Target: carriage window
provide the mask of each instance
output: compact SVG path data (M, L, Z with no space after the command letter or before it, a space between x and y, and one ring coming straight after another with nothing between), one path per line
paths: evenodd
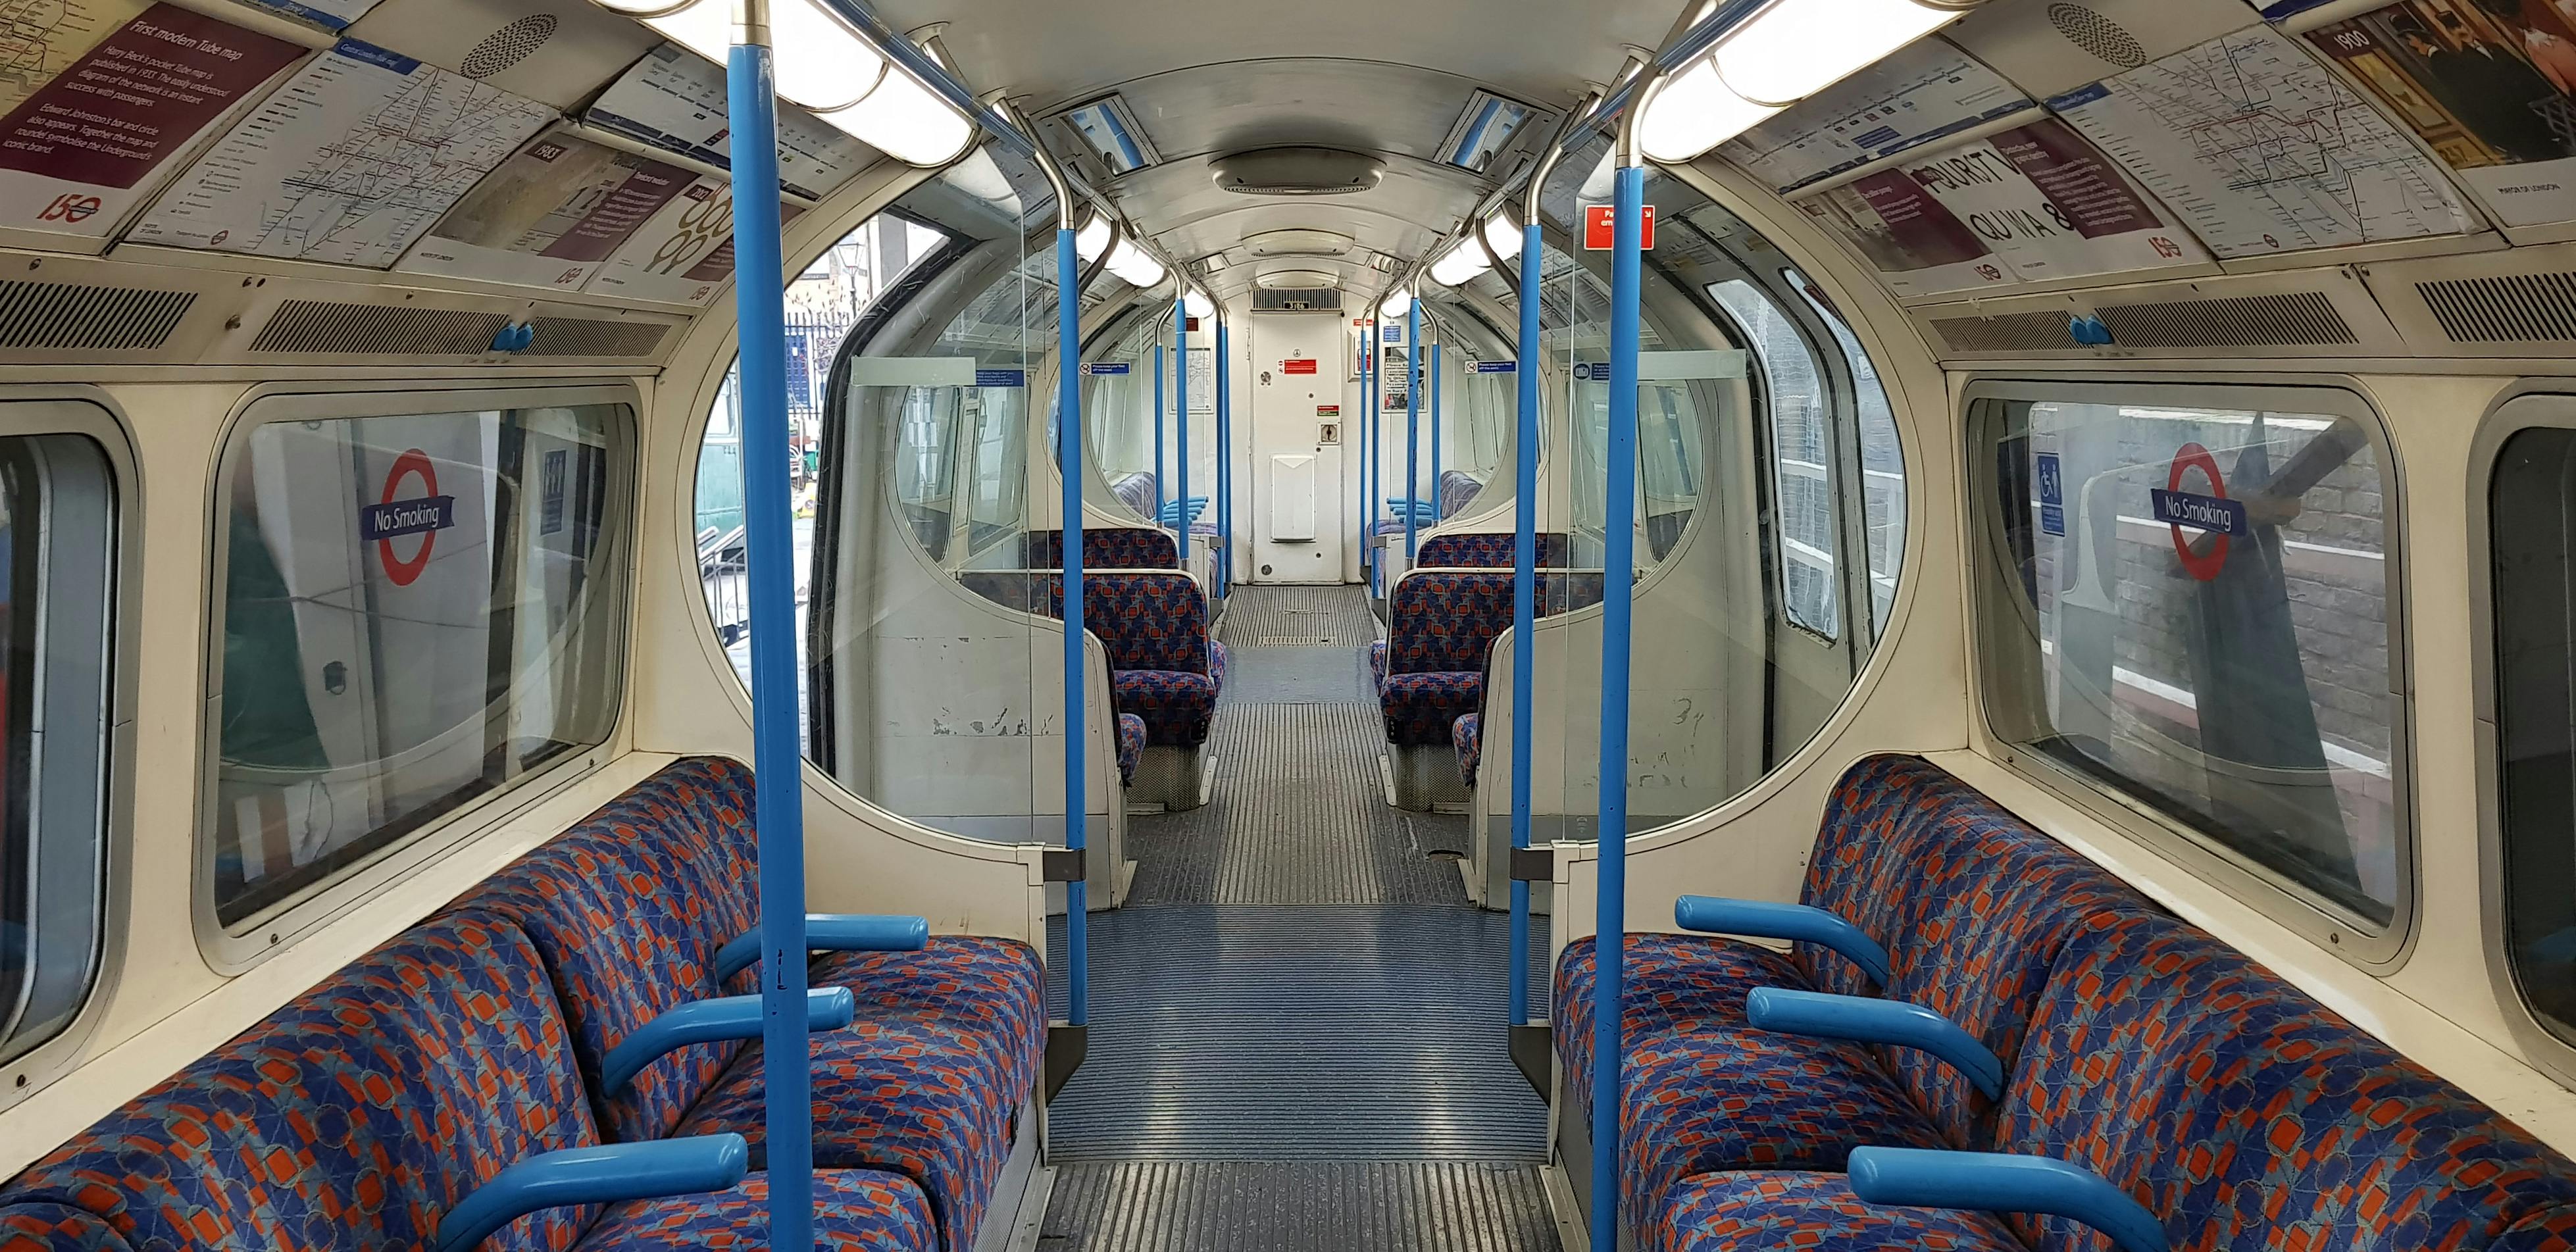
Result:
M1831 466L1834 450L1828 431L1828 393L1815 356L1788 316L1752 285L1738 278L1709 284L1706 291L1737 322L1759 361L1770 415L1773 488L1779 506L1774 548L1789 621L1830 640L1840 633L1836 552L1836 515Z
M0 436L0 776L7 784L0 792L0 1063L23 1055L70 1025L95 982L101 950L106 848L110 633L116 512L112 474L100 446L83 435Z
M2514 435L2502 446L2490 487L2494 647L2494 694L2500 754L2499 787L2507 956L2523 996L2539 1020L2560 1035L2576 1041L2576 702L2576 539L2576 430L2537 427Z
M631 422L623 406L591 405L270 422L254 427L230 455L225 482L219 689L212 697L217 744L206 824L213 845L207 873L217 919L228 927L272 909L385 853L442 816L608 738L618 698L624 586L616 553L623 512L613 504Z
M1906 504L1902 453L1891 406L1875 366L1840 313L1813 284L1795 270L1784 270L1783 275L1827 326L1851 373L1857 405L1866 516L1867 558L1872 600L1871 636L1874 640L1883 633L1893 602L1905 544Z
M2031 388L2016 398L1979 399L1972 410L1994 559L1981 624L1988 706L2000 735L2183 827L2234 864L2366 928L2387 928L2399 915L2408 818L2402 795L2404 704L2390 663L2395 650L2388 564L2394 514L2388 462L2357 398L2319 391L2149 389L2110 399L2104 387Z

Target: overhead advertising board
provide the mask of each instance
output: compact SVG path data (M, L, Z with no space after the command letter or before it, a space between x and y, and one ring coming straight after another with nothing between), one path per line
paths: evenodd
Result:
M131 241L381 268L390 267L481 179L555 118L550 107L372 45L344 40L303 66L181 175L128 236Z
M629 18L588 0L385 0L346 34L377 46L398 49L411 57L564 110L576 108L662 41L659 35Z
M180 167L180 155L305 54L306 49L170 4L119 3L112 0L63 0L10 16L10 72L0 80L0 226L103 239Z
M2182 218L2213 254L2223 258L2252 257L2326 247L2464 233L2478 221L2438 165L2295 40L2263 25L2215 39L2050 100L2049 104Z
M681 191L620 245L588 280L583 290L635 299L702 306L711 302L734 270L733 228L735 205L730 181L703 176ZM802 211L795 206L781 204L782 222L791 221Z
M2576 21L2552 4L2530 4L2501 15L2482 5L2404 0L2376 11L2315 28L2304 38L2342 66L2433 151L2501 222L2519 226L2576 220L2576 93Z
M1724 154L1783 191L1818 181L1885 156L1915 148L1988 121L2035 106L2023 92L1937 35L1917 42L1752 129L1724 146Z
M400 263L398 269L578 291L618 247L697 180L695 171L619 151L560 132L539 138L474 187Z
M648 54L602 94L585 115L587 123L664 150L730 169L730 137L725 70L681 48L665 43ZM801 111L782 105L777 118L781 189L817 201L840 187L874 160L876 154L863 143Z
M252 7L271 11L325 30L338 31L347 27L376 7L383 0L240 0Z

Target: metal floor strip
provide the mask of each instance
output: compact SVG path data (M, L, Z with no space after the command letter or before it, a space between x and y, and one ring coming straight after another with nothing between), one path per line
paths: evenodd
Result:
M1376 623L1362 589L1356 586L1245 585L1229 592L1220 635L1231 646L1362 646L1377 638Z
M1384 740L1381 715L1375 704L1228 704L1216 715L1210 745L1218 764L1211 802L1187 813L1131 816L1127 834L1129 854L1139 862L1132 903L1311 904L1464 904L1466 895L1453 858L1468 846L1465 816L1411 813L1386 805L1378 761Z
M1058 1160L1169 1159L1258 1161L1543 1160L1545 1109L1509 1060L1505 1025L1508 918L1466 907L1166 905L1094 914L1091 923L1091 1017L1087 1061L1049 1108L1050 1142ZM1057 1016L1063 1011L1061 982L1049 992Z
M1553 1252L1560 1246L1535 1164L1488 1162L1104 1162L1068 1164L1059 1171L1037 1246L1046 1252Z

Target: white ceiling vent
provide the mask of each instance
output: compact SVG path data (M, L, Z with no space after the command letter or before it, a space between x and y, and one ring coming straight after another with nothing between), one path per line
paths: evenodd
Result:
M2576 272L2561 271L2419 282L2414 287L2445 336L2456 344L2533 343L2567 344L2576 341Z
M1351 194L1374 189L1383 177L1384 165L1379 159L1356 152L1314 147L1276 147L1217 157L1209 163L1217 187L1236 194L1282 196L1318 196Z
M2143 348L2323 347L2357 344L2357 336L2326 294L2315 290L2275 294L2174 300L2122 305L2097 305L2096 312L2119 347Z
M1252 310L1256 313L1307 313L1312 312L1339 313L1343 308L1342 293L1334 289L1262 289L1254 292Z
M1341 256L1347 254L1355 244L1350 236L1317 229L1291 228L1265 232L1245 239L1244 246L1255 257L1273 257L1287 255L1308 255Z
M1930 323L1952 353L1967 354L2023 353L2081 350L2085 347L2071 336L2069 316L2061 311L2030 313L2013 313L1990 317L1935 317Z

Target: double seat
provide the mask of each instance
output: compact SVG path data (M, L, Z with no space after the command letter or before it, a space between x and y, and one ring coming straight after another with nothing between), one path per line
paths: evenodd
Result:
M1512 625L1515 573L1507 567L1418 567L1399 578L1390 596L1388 638L1369 645L1368 660L1390 747L1400 806L1419 810L1443 800L1464 800L1476 781L1486 669L1493 641ZM1602 592L1599 574L1551 569L1538 574L1534 610L1539 617L1597 603ZM1508 546L1511 536L1444 536L1441 542L1499 537Z
M759 960L750 771L729 760L678 761L426 921L358 959L243 1034L137 1097L0 1188L0 1249L53 1252L207 1248L531 1250L765 1246L768 1223L763 1059L753 992ZM1033 1160L1044 1025L1039 954L1013 939L925 935L920 919L815 917L809 1005L817 1244L882 1252L969 1252L1008 1165ZM589 1201L528 1208L524 1196L585 1182L573 1192Z
M1927 762L1882 756L1855 765L1831 798L1798 907L1685 897L1676 918L1696 930L1797 941L1785 951L1706 934L1634 934L1624 940L1619 1214L1636 1245L1675 1252L1792 1247L2023 1252L2186 1249L2567 1249L2576 1235L2576 1167L2468 1097ZM1571 943L1556 969L1555 1006L1568 1174L1587 1184L1597 951L1591 938Z
M1169 532L1160 529L1139 527L1085 528L1083 532L1083 564L1086 572L1113 569L1157 569L1178 570L1180 566L1175 540ZM1062 568L1063 530L1037 530L1026 533L1026 569L1058 569Z

